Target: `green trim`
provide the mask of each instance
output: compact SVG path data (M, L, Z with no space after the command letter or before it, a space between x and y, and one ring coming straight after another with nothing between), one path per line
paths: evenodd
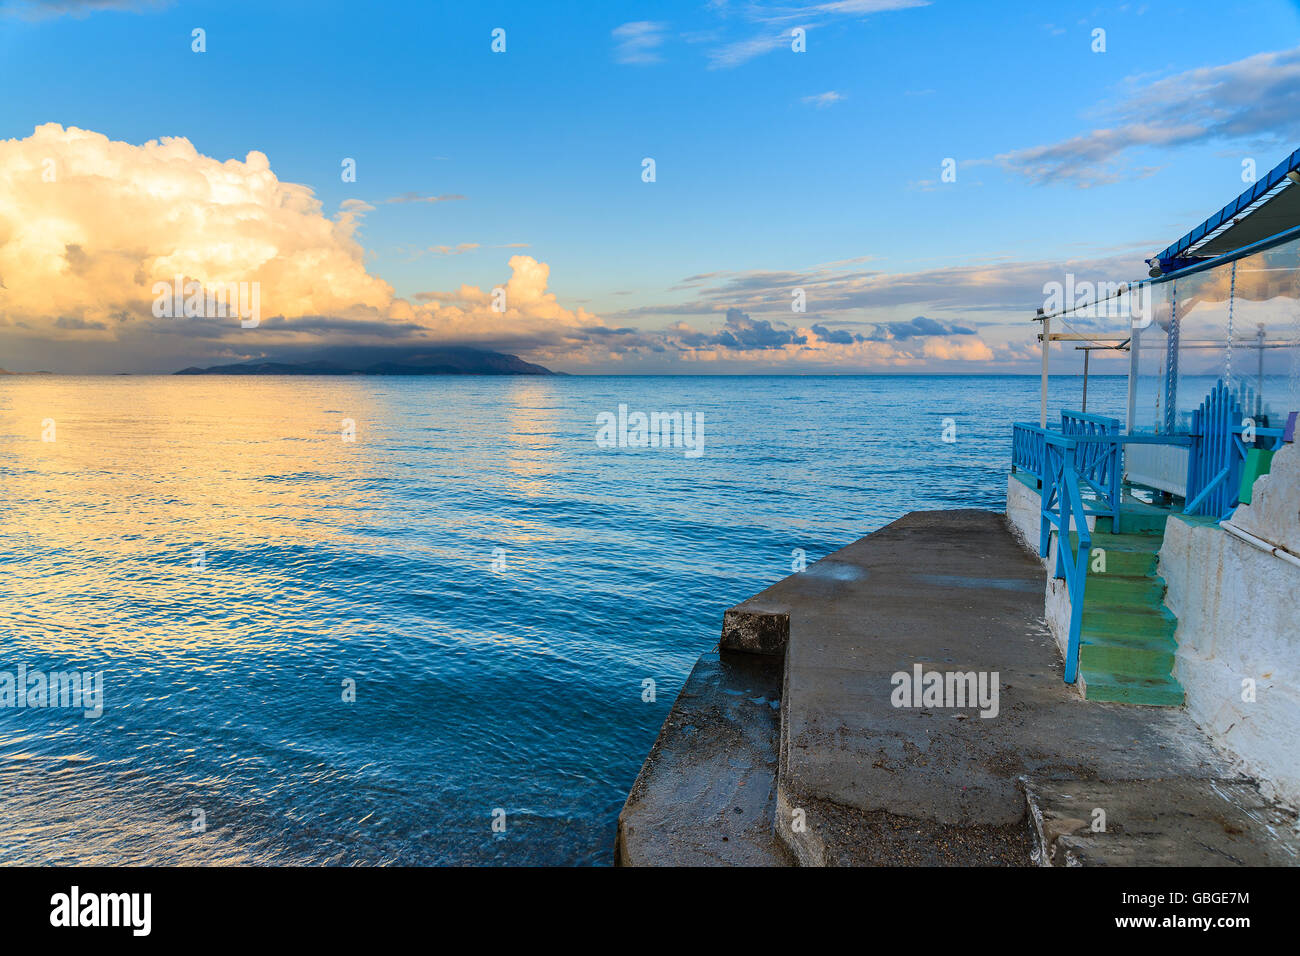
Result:
M1251 504L1254 483L1260 477L1269 473L1275 451L1258 448L1250 448L1247 453L1243 468L1238 500L1240 504Z

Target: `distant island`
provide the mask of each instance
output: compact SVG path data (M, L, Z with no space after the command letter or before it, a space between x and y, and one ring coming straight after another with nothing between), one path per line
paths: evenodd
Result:
M174 373L178 375L554 375L558 374L542 366L524 361L514 355L470 348L441 348L394 356L390 354L348 361L339 359L322 359L300 362L265 361L213 366L205 368L190 367Z

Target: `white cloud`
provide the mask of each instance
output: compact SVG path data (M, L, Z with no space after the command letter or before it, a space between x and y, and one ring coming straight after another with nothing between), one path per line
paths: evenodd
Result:
M1131 155L1146 149L1165 149L1195 143L1219 143L1290 144L1300 137L1300 47L1287 50L1258 54L1224 65L1199 68L1153 80L1150 76L1128 78L1119 104L1107 110L1107 125L1056 143L1015 150L999 155L996 160L1005 168L1023 175L1036 184L1064 183L1083 188L1152 175L1156 167L1134 163Z
M825 109L844 99L844 95L836 91L832 90L819 94L807 96L801 99L804 104L812 106L817 109Z
M362 200L348 199L331 219L308 186L280 181L262 152L224 161L201 155L186 138L165 138L136 146L81 129L46 123L26 138L0 141L0 334L46 344L44 351L55 357L79 343L100 351L109 368L122 367L110 356L130 353L133 361L190 351L195 363L205 354L256 353L289 345L409 341L553 346L566 340L572 329L601 326L596 315L564 308L546 289L550 267L522 254L511 257L505 312L494 311L491 292L470 286L408 300L397 297L388 283L366 271L364 250L355 237L363 216L375 208ZM258 282L262 323L257 329L242 329L238 321L157 319L152 312L155 282L171 282L176 275L203 283ZM478 248L477 242L435 247L439 254L455 255Z
M750 3L743 8L749 36L729 40L710 51L710 68L735 67L757 57L784 47L788 49L792 41L791 30L795 25L808 31L846 17L856 17L885 12L928 6L931 0L832 0L832 2L789 2L777 4ZM724 7L714 11L725 15L731 12Z
M262 152L224 162L199 154L187 139L168 137L139 146L113 141L99 133L50 123L38 127L27 139L0 140L0 275L6 286L0 304L8 316L39 322L66 315L95 320L150 311L153 283L179 275L206 282L259 281L263 313L288 315L342 313L355 308L386 309L394 294L389 284L368 274L354 234L368 204L350 200L332 220L308 187L279 181Z
M645 65L661 62L659 50L664 41L665 24L651 21L635 21L623 24L612 31L612 35L617 42L614 56L616 61L624 64Z

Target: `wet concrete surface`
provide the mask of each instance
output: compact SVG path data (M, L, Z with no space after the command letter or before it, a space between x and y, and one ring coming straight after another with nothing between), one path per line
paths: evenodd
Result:
M1196 836L1178 836L1179 806L1199 793L1233 802L1247 785L1182 710L1084 701L1063 679L1061 656L1044 622L1043 564L1018 544L1001 513L957 510L912 513L778 583L728 612L750 635L788 632L782 657L733 654L721 660L702 659L666 724L620 819L621 862L781 863L783 845L803 865L1032 865L1036 841L1024 788L1145 787L1146 799L1173 827L1156 858L1181 863L1176 849L1183 840L1194 858ZM918 663L924 672L977 675L990 692L983 708L952 699L899 702L897 674L911 674ZM744 658L776 665L763 680L780 682L781 712L748 709L719 693L738 679L723 663ZM1138 863L1158 841L1114 852ZM774 825L780 842L768 842L757 821L765 815ZM726 805L744 789L743 813L727 816ZM771 643L748 641L770 653ZM770 803L755 794L774 790Z
M699 866L726 865L763 866L790 864L791 857L775 836L773 821L782 665L779 657L718 652L702 655L675 702L619 816L615 864Z

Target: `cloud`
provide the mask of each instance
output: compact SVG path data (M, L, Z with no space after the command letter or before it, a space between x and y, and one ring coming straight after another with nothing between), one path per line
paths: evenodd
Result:
M0 347L8 367L73 371L170 371L190 365L309 357L327 350L462 345L512 352L544 365L572 370L781 369L925 368L930 363L1012 357L1007 345L985 342L973 325L934 318L934 313L983 308L1017 311L1026 318L1042 300L1042 284L1069 271L1105 278L1117 273L1060 263L995 262L910 273L887 273L863 256L803 269L697 273L678 284L686 300L601 316L563 303L549 290L550 267L529 255L513 254L499 286L428 290L404 299L368 269L358 233L373 205L350 198L330 217L308 186L279 181L262 152L223 161L202 155L184 138L168 138L132 146L97 133L48 123L23 140L0 140ZM241 328L238 320L155 318L153 284L177 276L201 282L258 282L263 318L256 329ZM791 319L791 289L804 288L811 316ZM482 247L464 242L431 248L449 256ZM630 321L633 315L659 317L657 322Z
M770 321L754 320L738 309L727 309L723 328L714 333L684 332L678 338L690 347L714 347L731 350L760 350L779 349L791 345L803 345L808 338L792 330L775 328Z
M664 42L666 24L649 21L636 21L623 24L612 31L612 35L617 42L614 55L616 61L623 64L646 65L661 62L659 48Z
M803 97L802 102L817 109L823 109L833 105L845 98L842 93L832 90L819 94Z
M963 341L932 338L926 340L922 353L924 357L946 361L992 361L995 357L994 352L985 342L978 340Z
M355 308L386 309L393 297L391 286L365 272L362 249L353 236L367 205L352 200L331 220L308 187L279 181L264 154L253 150L242 160L221 161L201 155L185 138L167 137L138 146L112 141L102 134L52 123L39 126L27 139L0 140L0 270L7 284L0 305L9 316L41 321L51 315L77 315L94 321L119 312L150 314L153 283L179 275L204 282L259 281L263 313L288 315L342 313Z
M124 11L138 13L161 8L169 5L170 0L0 0L0 13L27 19L44 19L67 15L83 18L94 12L103 11Z
M737 66L759 56L787 45L791 39L788 33L770 31L765 34L731 42L719 47L710 54L711 68L727 68Z
M709 273L688 277L675 288L688 291L692 297L671 304L643 306L605 315L620 320L672 315L683 316L717 314L731 307L753 314L789 315L792 291L803 288L809 312L821 317L846 316L868 325L879 324L862 318L868 310L928 309L969 312L975 309L1028 315L1043 304L1045 282L1063 281L1067 273L1094 281L1129 281L1145 272L1142 259L1159 237L1151 237L1145 244L1103 255L1045 260L1015 260L1003 258L906 272L864 267L854 260L797 270L762 270Z
M1199 68L1161 78L1131 77L1125 83L1121 101L1106 112L1107 125L1055 143L1007 152L996 157L997 163L1039 185L1059 183L1085 188L1152 175L1159 167L1135 164L1133 154L1149 149L1164 149L1196 143L1250 142L1262 145L1290 143L1300 137L1300 47L1256 55L1229 64Z
M884 323L877 325L871 338L883 341L905 339L924 336L976 335L974 329L921 316L917 316L909 321Z
M455 246L442 245L430 247L429 251L442 256L451 256L460 255L478 249L480 245L480 243L459 243Z
M465 200L467 196L456 194L448 194L433 196L422 196L415 192L408 192L381 201L386 204L400 204L420 202L425 203L435 203L449 201Z
M832 0L832 2L789 2L777 4L749 3L743 7L744 28L750 35L728 40L709 52L711 68L731 68L783 47L788 49L792 41L791 30L796 26L808 31L846 17L859 17L872 14L928 6L931 0ZM732 12L725 4L710 5L714 12L722 17L724 24L730 24ZM719 34L715 31L703 33L704 37L713 38Z
M564 308L547 289L549 266L523 254L510 257L503 312L490 291L470 286L403 299L382 279L368 273L356 234L371 204L347 199L331 219L308 186L279 181L262 152L224 161L201 155L185 138L165 138L136 146L81 129L46 123L24 139L0 140L0 313L9 343L0 343L0 353L21 338L46 368L53 343L69 366L152 369L182 354L190 365L206 357L266 356L284 348L401 338L416 343L441 342L564 352L589 339L581 330L605 324L585 310ZM202 283L258 283L262 320L257 329L241 329L238 320L157 318L153 314L154 284L179 277ZM453 255L478 247L474 242L435 249Z
M918 316L908 321L875 323L869 336L840 329L833 330L815 323L811 328L818 337L829 343L846 345L870 341L884 342L899 341L922 337L934 336L977 335L975 329L922 316Z

